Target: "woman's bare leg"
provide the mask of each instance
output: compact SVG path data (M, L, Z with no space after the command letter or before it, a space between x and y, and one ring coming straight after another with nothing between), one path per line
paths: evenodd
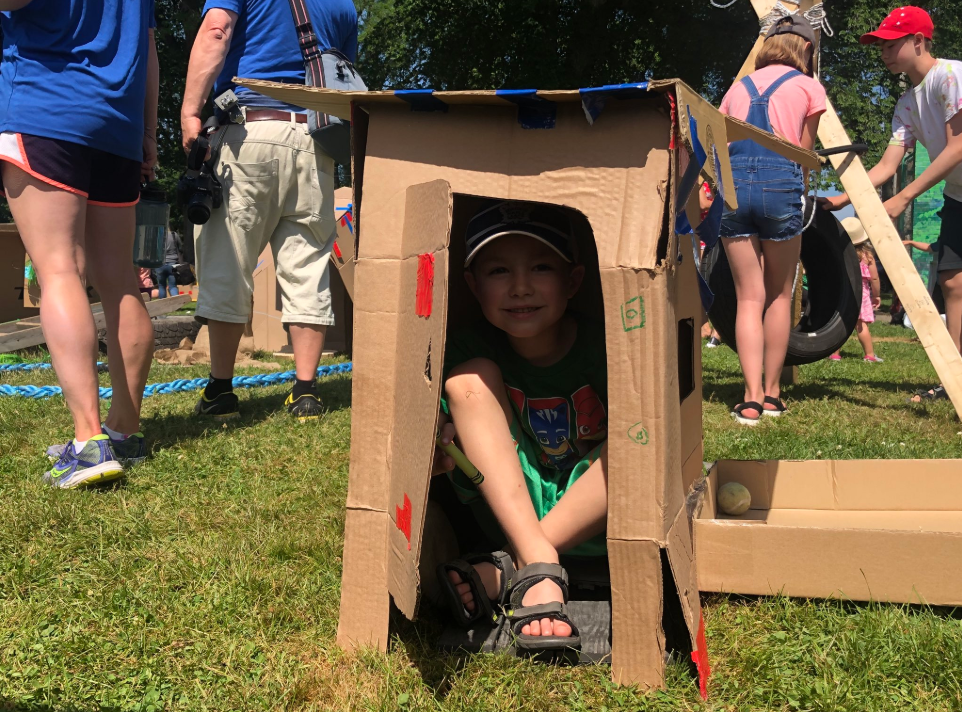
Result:
M140 412L144 389L153 354L154 339L153 328L138 286L136 271L131 268L135 227L135 207L110 207L89 205L86 222L88 271L101 299L106 320L108 358L113 394L105 425L115 431L128 435L140 431Z
M42 292L40 315L45 339L68 407L73 418L76 439L84 441L101 433L98 382L96 363L97 345L95 324L89 305L85 283L84 235L87 204L86 198L49 185L7 162L1 162L0 167L9 205L23 242L35 268Z

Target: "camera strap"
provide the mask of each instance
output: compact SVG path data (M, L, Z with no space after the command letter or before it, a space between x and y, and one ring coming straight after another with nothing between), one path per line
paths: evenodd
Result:
M288 0L297 33L299 46L304 64L310 80L307 84L317 87L326 87L322 59L322 53L319 48L317 37L314 32L309 13L304 0ZM329 115L318 113L317 118L321 126L329 125L330 121Z

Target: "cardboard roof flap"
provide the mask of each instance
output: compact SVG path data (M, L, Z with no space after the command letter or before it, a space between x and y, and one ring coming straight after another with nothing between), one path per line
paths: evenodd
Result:
M551 103L582 103L590 121L587 98L636 96L642 91L665 93L672 91L676 94L679 130L689 151L698 156L717 156L722 175L715 175L715 160L703 161L705 171L715 185L722 184L726 203L732 210L737 206L727 147L728 141L750 138L807 168L819 169L823 162L814 152L803 149L739 120L723 115L681 80L669 79L575 90L506 90L434 91L429 89L350 92L236 77L234 83L287 103L350 120L352 116L352 105L393 104L401 106L408 103L412 108L444 110L447 105L476 105L503 106L510 103L526 108Z

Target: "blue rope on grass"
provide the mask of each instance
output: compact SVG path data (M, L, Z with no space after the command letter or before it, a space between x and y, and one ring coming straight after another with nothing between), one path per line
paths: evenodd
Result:
M44 362L35 362L33 363L22 363L0 364L0 373L9 372L27 371L52 368L52 364Z
M232 383L235 388L247 388L275 385L295 381L296 370L287 371L234 377ZM167 383L148 384L144 390L144 397L162 394L196 391L204 388L208 382L208 378L179 379ZM18 386L0 385L0 396L17 396L40 399L62 395L62 389L58 386ZM323 378L340 373L350 373L353 367L352 361L328 366L320 366L317 370L318 376ZM110 399L112 395L112 388L99 388L100 399Z

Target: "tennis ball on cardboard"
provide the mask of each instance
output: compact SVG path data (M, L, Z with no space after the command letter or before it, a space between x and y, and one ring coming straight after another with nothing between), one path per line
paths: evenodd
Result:
M749 490L742 484L735 482L728 482L720 487L717 494L717 501L720 509L726 514L733 516L738 516L744 514L750 508L751 500L751 496Z

